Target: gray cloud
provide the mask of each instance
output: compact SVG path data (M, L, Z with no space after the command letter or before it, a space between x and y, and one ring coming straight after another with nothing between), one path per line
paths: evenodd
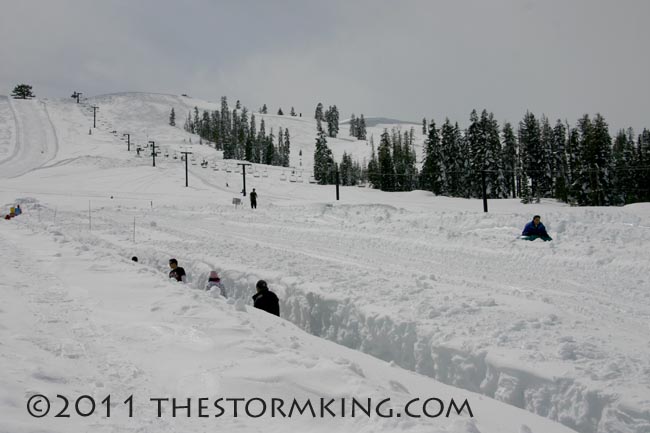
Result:
M373 1L168 1L21 0L3 2L0 18L0 93L8 93L17 82L30 82L40 96L67 96L75 89L87 95L123 91L147 91L189 94L213 100L224 94L255 109L265 102L274 110L292 106L310 116L317 102L336 104L345 117L353 112L417 120L425 116L443 122L445 115L464 124L472 108L488 108L499 119L517 122L526 110L574 121L584 113L602 112L613 128L650 126L650 88L646 80L650 73L650 57L646 54L650 31L643 21L650 13L650 1L636 0L613 2L608 0L538 1L507 0Z

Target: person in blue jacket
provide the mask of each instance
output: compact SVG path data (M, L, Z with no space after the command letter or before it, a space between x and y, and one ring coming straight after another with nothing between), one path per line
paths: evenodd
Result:
M545 241L550 241L553 239L547 234L545 226L541 222L541 218L539 215L535 215L532 220L526 224L521 236L522 239L529 240L533 241L539 238L543 239Z

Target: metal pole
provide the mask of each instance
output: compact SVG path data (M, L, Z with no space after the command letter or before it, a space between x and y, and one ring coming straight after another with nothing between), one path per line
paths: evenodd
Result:
M93 128L96 128L96 112L99 107L97 106L92 106L93 112Z
M243 188L242 192L244 197L246 196L246 180L245 173L246 175L245 168L247 165L251 165L253 164L245 163L240 163L237 165L241 165L242 167L243 184Z
M186 179L185 186L188 187L188 155L192 153L193 152L182 151L181 154L184 154L185 158L185 175Z
M339 189L340 179L338 167L337 165L336 172L336 199L338 202L339 198Z
M131 152L130 151L130 133L127 133L123 134L123 136L127 136L127 151Z
M148 144L149 142L152 146L152 151L153 163L153 167L155 167L155 158L156 154L155 147L155 141L149 141Z
M243 183L243 195L245 198L246 194L246 186L245 165L242 165L242 169Z
M482 170L482 186L483 206L484 212L487 213L488 211L487 197L486 180L486 174L485 170Z

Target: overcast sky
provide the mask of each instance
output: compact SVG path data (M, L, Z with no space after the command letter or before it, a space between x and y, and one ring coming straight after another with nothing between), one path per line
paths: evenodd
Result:
M621 127L650 128L650 0L367 0L273 1L165 0L0 0L0 94L9 94L16 83L30 83L38 97L67 97L76 89L86 96L125 91L143 91L189 95L215 101L223 94L255 110L265 102L272 112L294 106L305 115L312 115L317 102L337 105L343 119L352 113L421 121L423 116L441 123L446 116L465 125L472 109L488 108L501 121L519 122L526 110L575 122L583 113L603 113L613 130Z

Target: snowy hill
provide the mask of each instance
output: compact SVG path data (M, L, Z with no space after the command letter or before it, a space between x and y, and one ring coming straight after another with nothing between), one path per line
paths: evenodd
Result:
M0 225L0 245L12 253L9 274L1 284L2 384L3 431L42 431L44 425L57 431L86 431L87 426L112 431L174 431L184 427L206 432L211 423L142 417L135 421L93 418L43 425L25 416L25 394L46 393L166 395L184 397L221 394L327 396L380 394L469 399L476 418L455 417L425 421L403 418L348 420L291 420L300 431L567 432L602 433L650 431L650 205L640 204L618 208L573 208L553 202L525 206L514 200L490 201L490 213L483 215L480 201L434 197L428 192L390 193L355 187L341 187L341 201L334 201L334 187L308 184L316 125L311 119L261 114L269 128L290 128L292 140L292 164L299 168L298 150L303 149L303 173L297 172L293 183L287 169L256 165L246 184L259 192L259 209L232 208L231 199L240 196L241 178L215 150L166 122L173 106L180 122L190 109L219 109L217 104L179 96L135 93L98 96L78 105L70 101L17 101L0 98L0 201L4 209L20 201L27 213ZM254 282L262 277L281 298L282 321L250 309ZM525 242L514 239L534 213L539 213L554 239L552 243ZM212 298L200 290L210 269L219 270L236 304ZM153 139L164 151L153 168L150 158L125 151L124 132L139 146ZM338 160L345 150L360 158L370 154L368 143L336 138L328 140ZM167 258L177 257L191 278L186 288L165 281ZM184 186L184 165L172 156L184 148L211 162L208 168L190 164L189 189ZM262 419L236 424L243 431L283 431L290 424ZM93 121L89 105L98 105L98 128L89 133ZM141 259L137 265L127 261L133 254Z

